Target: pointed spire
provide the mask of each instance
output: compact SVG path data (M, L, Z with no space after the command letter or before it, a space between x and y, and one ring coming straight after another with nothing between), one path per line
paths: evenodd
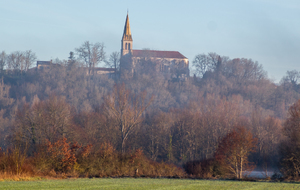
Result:
M129 18L128 13L127 11L127 15L124 29L123 36L122 40L132 40L132 38L130 29Z

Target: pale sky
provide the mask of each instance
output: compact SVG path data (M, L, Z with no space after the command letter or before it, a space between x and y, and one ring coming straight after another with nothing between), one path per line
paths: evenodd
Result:
M300 0L196 0L146 0L124 0L120 1L94 0L0 0L0 51L4 50L7 54L18 50L22 51L31 50L36 53L38 60L67 59L69 52L80 46L85 41L104 43L107 56L114 51L120 51L122 34L128 9L133 42L133 49L149 48L155 50L179 51L190 60L190 66L196 54L214 52L220 55L232 58L249 58L260 63L268 73L268 77L278 82L286 73L286 71L295 69L300 71Z

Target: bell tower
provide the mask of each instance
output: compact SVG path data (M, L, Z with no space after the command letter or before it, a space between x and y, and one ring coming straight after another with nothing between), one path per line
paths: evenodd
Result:
M127 54L131 54L132 52L132 46L133 42L131 33L130 28L129 19L128 12L127 15L124 28L123 36L121 42L121 56L123 56Z

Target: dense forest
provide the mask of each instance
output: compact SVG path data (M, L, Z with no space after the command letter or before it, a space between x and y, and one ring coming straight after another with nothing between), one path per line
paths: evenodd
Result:
M228 135L245 134L245 139L254 137L255 143L247 155L251 163L263 168L277 167L280 160L283 145L287 146L287 133L283 132L288 124L286 119L290 117L289 112L290 107L296 103L300 97L299 72L295 70L287 72L278 84L268 78L267 73L259 63L250 59L240 58L233 59L213 53L196 55L190 65L192 75L187 81L179 81L166 78L162 73L153 71L148 60L141 72L137 72L132 76L120 72L119 54L115 52L108 59L104 58L105 53L100 44L101 56L98 60L93 63L89 60L84 59L81 49L76 49L67 60L55 60L48 71L40 71L33 67L35 63L36 57L32 51L7 53L3 51L0 56L0 73L1 77L0 86L0 145L2 152L16 152L19 162L23 154L26 158L34 157L46 147L51 148L57 143L73 143L73 148L82 149L80 160L87 149L93 153L104 149L113 150L119 153L142 154L151 161L170 163L181 166L188 162L196 160L208 160L215 157L220 149L220 142L225 141ZM87 69L93 70L100 61L118 70L115 76L87 74Z

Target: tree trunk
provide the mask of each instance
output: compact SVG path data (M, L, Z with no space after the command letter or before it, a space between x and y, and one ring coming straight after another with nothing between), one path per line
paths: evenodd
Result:
M125 139L122 139L122 145L121 149L123 156L125 153Z
M236 172L235 170L236 174L236 178L238 179L239 178L238 165L238 160L236 160L235 164L235 168Z
M243 175L242 177L243 167L243 159L241 156L240 161L241 159L240 164L240 168L239 175L239 179L242 179Z

